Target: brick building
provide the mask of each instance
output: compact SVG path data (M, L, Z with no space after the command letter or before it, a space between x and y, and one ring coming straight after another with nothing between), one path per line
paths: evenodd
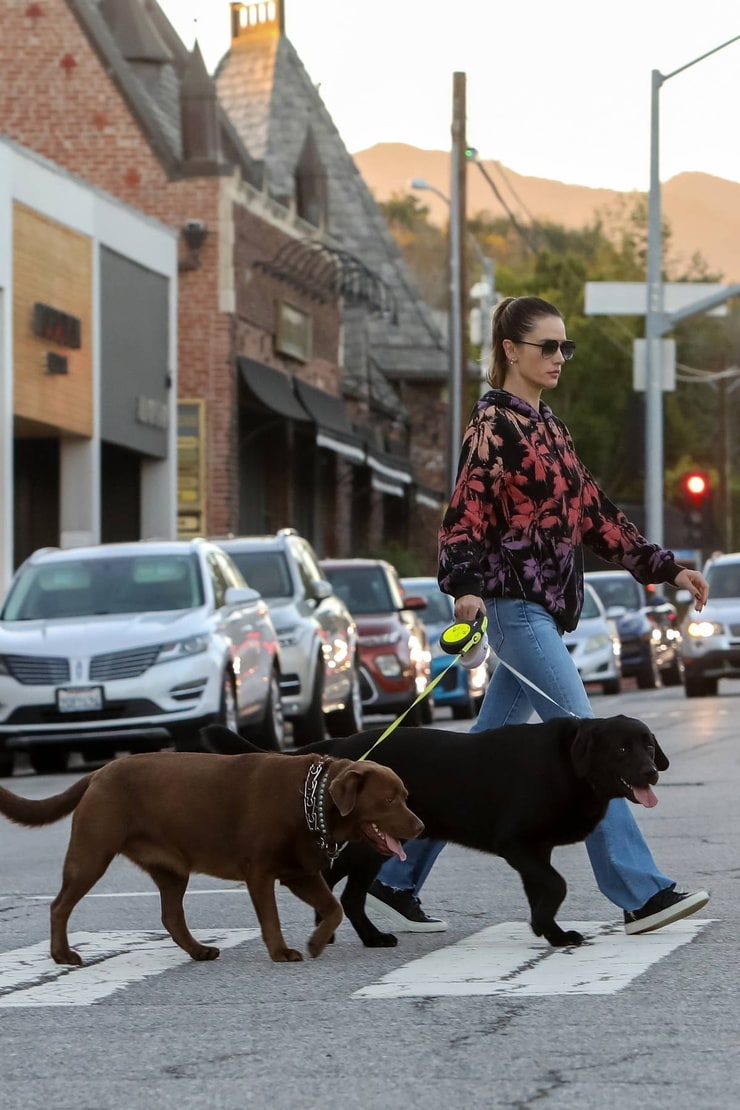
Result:
M7 585L14 568L38 546L77 546L136 533L171 534L175 528L177 482L175 438L177 239L170 229L0 136L0 534L0 591Z
M415 536L433 537L444 487L446 350L443 339L412 285L388 228L284 32L282 4L232 4L233 42L214 83L197 48L187 50L154 0L6 0L0 8L0 132L180 232L178 352L179 374L179 530L184 534L271 530L290 523L311 538L322 555L358 552Z

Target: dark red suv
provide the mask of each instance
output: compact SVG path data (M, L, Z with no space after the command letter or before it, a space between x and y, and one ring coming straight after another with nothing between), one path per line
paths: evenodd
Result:
M358 631L363 712L396 715L409 707L430 681L431 652L425 626L417 613L427 607L424 597L403 596L398 575L394 567L383 559L325 559L321 563L323 572L354 617ZM430 724L433 716L433 702L426 696L404 720L404 724Z

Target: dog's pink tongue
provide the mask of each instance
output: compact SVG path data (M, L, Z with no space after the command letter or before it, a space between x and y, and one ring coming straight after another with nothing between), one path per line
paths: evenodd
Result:
M402 845L397 839L388 834L385 834L385 841L388 849L402 861L405 861L407 857Z
M648 808L652 808L658 804L658 798L650 786L643 788L632 786L633 793L637 801L644 806Z

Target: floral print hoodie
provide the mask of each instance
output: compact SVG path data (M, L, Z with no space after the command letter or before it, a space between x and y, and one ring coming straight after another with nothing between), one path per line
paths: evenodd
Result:
M680 570L672 552L649 543L604 493L578 458L568 430L543 401L537 411L529 403L503 390L491 390L478 400L463 438L455 489L439 532L439 583L442 590L456 598L466 594L491 598L518 598L541 604L565 632L576 627L583 603L582 543L607 561L621 565L642 583L672 583Z

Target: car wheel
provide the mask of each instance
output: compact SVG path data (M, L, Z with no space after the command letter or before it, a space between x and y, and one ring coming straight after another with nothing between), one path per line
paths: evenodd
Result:
M223 675L221 701L218 722L234 732L239 733L239 721L234 678L230 670L226 670Z
M306 712L293 720L293 735L295 744L299 746L310 743L325 737L325 720L323 710L324 672L323 662L320 657L317 663L311 700Z
M428 726L433 724L434 718L434 703L432 694L426 694L422 701L418 705L420 720L422 725Z
M362 705L362 694L360 674L358 668L353 668L349 698L344 708L328 715L326 725L329 736L334 738L348 736L361 731L363 726Z
M676 686L681 685L685 682L685 677L683 661L680 656L675 655L669 667L665 668L662 674L662 681L665 686Z
M12 751L4 750L0 750L0 778L11 777L13 773L15 759Z
M454 720L470 719L476 716L476 710L472 699L468 698L466 703L454 705L452 707L452 715Z
M279 676L277 670L273 669L269 682L269 693L263 721L261 727L255 731L255 739L259 746L272 751L284 751L286 747L286 729L281 698Z
M686 697L693 698L693 697L716 696L718 691L718 679L707 679L703 677L690 676L686 676L685 683L685 691Z
M660 671L655 658L654 652L650 649L648 655L641 663L636 673L636 680L639 689L653 689L659 687L661 683Z
M54 746L47 747L39 746L29 748L28 755L31 766L36 774L52 774L63 773L67 768L69 754L66 749Z
M618 677L607 681L602 684L602 691L604 695L619 695L621 692L621 679Z

